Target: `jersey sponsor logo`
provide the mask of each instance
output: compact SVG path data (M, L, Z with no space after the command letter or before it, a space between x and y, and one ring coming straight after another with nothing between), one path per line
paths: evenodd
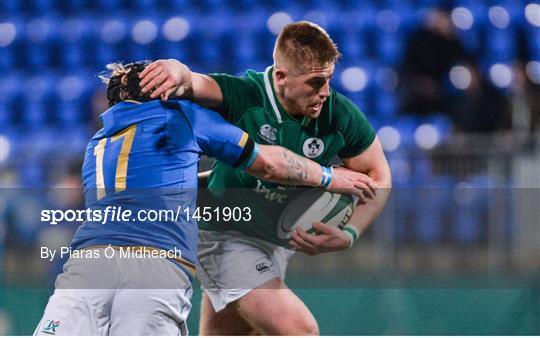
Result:
M267 257L262 257L255 262L254 265L255 270L260 274L270 270L273 265L272 261Z
M56 333L56 328L60 325L60 321L59 321L50 320L46 321L41 331L41 332L46 334L55 335Z
M260 138L271 144L274 144L277 138L276 136L277 132L277 129L273 127L268 124L265 124L261 126L258 134Z
M322 140L318 138L309 138L304 142L303 147L303 152L306 157L311 158L315 158L322 154L324 150L324 144Z
M257 179L257 185L255 188L255 192L263 195L266 200L272 202L272 201L276 201L281 204L285 203L287 199L286 188L281 186L277 186L275 189L271 189L265 186L261 180Z

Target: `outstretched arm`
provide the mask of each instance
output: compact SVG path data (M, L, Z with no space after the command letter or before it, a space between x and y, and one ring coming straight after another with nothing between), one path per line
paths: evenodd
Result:
M356 171L343 168L338 168L332 169L323 167L317 163L309 159L296 154L289 150L280 146L258 145L259 149L259 153L256 159L246 170L247 173L265 180L283 184L294 185L317 186L326 186L329 191L343 193L352 193L359 196L362 200L375 198L375 192L377 188L375 181L368 176ZM332 171L331 178L325 177L326 172Z
M373 198L376 187L375 181L368 176L348 169L324 167L313 161L298 155L284 147L273 145L260 145L254 142L249 135L236 126L225 121L218 113L201 107L189 101L183 101L179 103L183 113L190 122L193 129L193 134L204 153L236 168L267 181L290 185L321 186L333 192L357 194L360 199ZM176 133L180 131L172 131Z

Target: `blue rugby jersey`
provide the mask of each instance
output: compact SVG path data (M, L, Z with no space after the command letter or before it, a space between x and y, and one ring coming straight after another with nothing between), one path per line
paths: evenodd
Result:
M90 141L86 149L82 173L86 206L89 210L100 210L104 216L107 207L132 211L131 219L127 221L109 218L106 222L87 219L78 229L71 244L73 250L99 245L128 246L145 246L166 250L181 250L183 260L192 264L196 261L197 239L197 225L195 220L187 218L183 210L188 206L192 212L196 207L198 160L203 153L235 167L248 168L258 155L257 147L241 129L227 122L218 114L186 100L174 100L165 102L155 100L142 103L126 101L115 105L100 115L104 126ZM171 210L181 217L176 221L165 221L144 222L135 219L139 210ZM177 213L179 205L181 212Z

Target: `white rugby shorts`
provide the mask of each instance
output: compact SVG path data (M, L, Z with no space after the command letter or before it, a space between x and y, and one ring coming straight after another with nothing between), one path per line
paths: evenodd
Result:
M228 304L242 297L254 289L276 277L284 280L287 266L289 260L295 252L270 242L244 235L239 232L229 231L224 232L199 230L197 276L208 296L216 312L220 311Z
M70 258L64 266L64 272L57 277L54 294L50 297L43 316L33 335L188 335L186 321L191 307L192 287L188 277L184 271L166 258L121 258L116 250L114 258L105 258L104 248L97 248L100 258Z

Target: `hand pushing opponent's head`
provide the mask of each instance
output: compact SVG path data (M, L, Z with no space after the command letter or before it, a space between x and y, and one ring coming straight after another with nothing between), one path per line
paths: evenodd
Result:
M133 101L142 102L151 100L149 93L142 93L141 91L139 75L149 63L149 61L140 61L124 65L120 63L107 64L107 68L110 72L110 76L101 75L100 77L103 82L107 84L107 97L110 107L122 101Z

